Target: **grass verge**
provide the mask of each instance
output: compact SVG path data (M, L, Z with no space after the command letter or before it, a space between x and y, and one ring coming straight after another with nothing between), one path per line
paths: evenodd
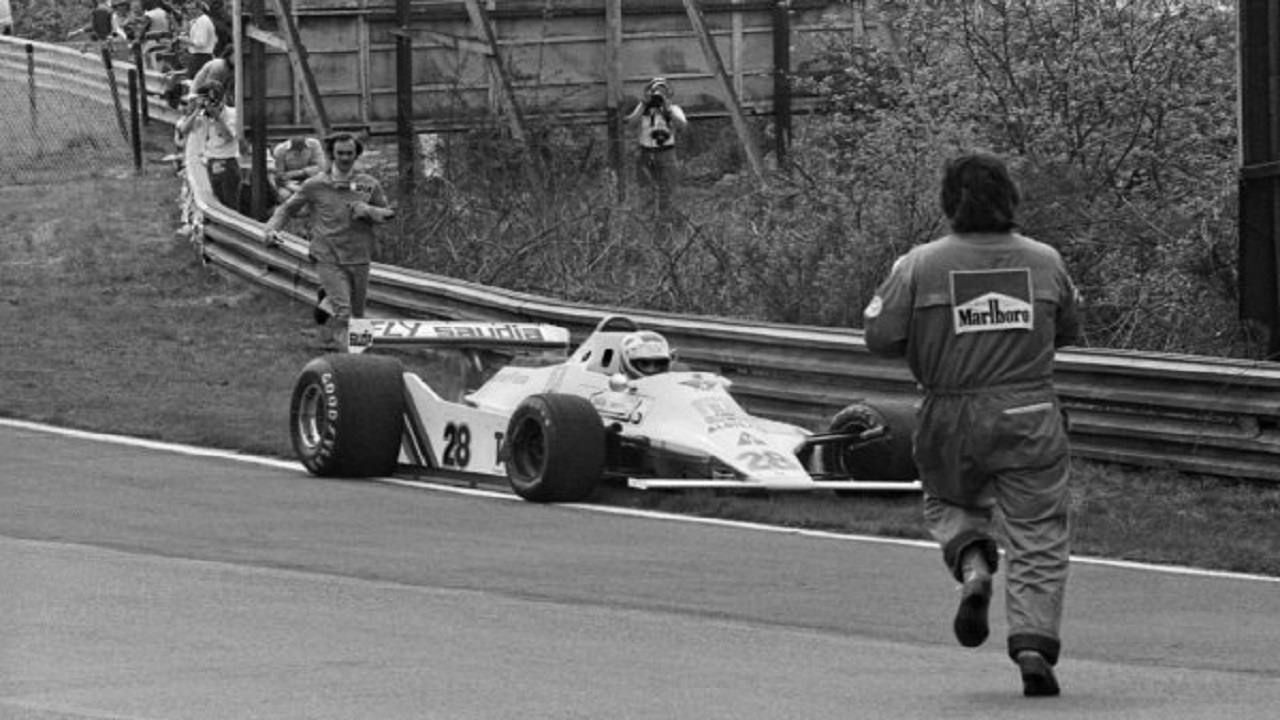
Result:
M288 399L296 373L315 352L309 306L252 287L203 266L191 245L173 236L177 209L174 177L153 165L143 177L91 178L54 184L0 187L0 326L0 386L4 398L0 414L66 426L291 458L287 429ZM1280 576L1280 489L1276 486L1076 461L1072 483L1076 553ZM879 535L924 538L918 497L866 496L839 499L827 493L746 497L705 492L645 493L609 488L600 492L600 502L692 514Z

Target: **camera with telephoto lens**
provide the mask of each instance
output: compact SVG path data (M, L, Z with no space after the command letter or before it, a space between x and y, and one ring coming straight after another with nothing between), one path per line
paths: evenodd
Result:
M214 84L205 85L197 89L193 101L193 107L204 114L211 117L217 114L220 110L219 106L223 98L223 94L222 89Z

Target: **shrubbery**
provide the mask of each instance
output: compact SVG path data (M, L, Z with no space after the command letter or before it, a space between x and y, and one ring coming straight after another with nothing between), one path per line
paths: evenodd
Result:
M941 163L960 149L982 148L1008 157L1024 189L1023 231L1061 249L1085 295L1088 342L1097 346L1253 356L1261 351L1236 318L1236 122L1235 13L1215 0L880 0L874 12L884 20L874 40L833 33L818 61L796 70L796 88L821 100L816 113L797 117L788 166L758 183L744 166L743 153L728 122L697 121L681 141L686 174L677 221L665 227L640 207L628 169L628 199L619 201L602 131L554 124L533 128L533 147L546 179L532 188L523 166L529 159L498 124L447 138L447 183L429 186L383 248L385 261L510 288L600 304L822 325L859 325L861 309L897 254L946 231L935 200ZM81 21L66 0L14 0L19 22L39 23L55 36ZM761 120L755 128L764 148L771 124Z
M388 242L390 260L511 288L601 304L826 325L859 325L861 309L897 254L946 231L935 199L941 163L960 149L984 148L1009 158L1024 189L1023 231L1061 249L1087 300L1087 341L1096 346L1248 356L1258 350L1236 318L1235 122L1234 15L1213 2L1022 0L923 3L902 1L881 3L893 15L891 41L872 45L833 35L820 62L797 70L797 86L821 98L820 112L797 118L789 168L758 184L745 169L729 124L696 123L684 144L686 176L678 220L668 233L632 201L618 203L599 135L565 128L539 131L538 152L546 162L548 182L531 190L513 164L519 153L483 132L483 166L453 138L448 183L437 197L422 199L422 212L400 240Z

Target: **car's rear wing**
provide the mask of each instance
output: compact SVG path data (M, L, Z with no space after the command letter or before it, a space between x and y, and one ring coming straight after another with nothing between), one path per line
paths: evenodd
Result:
M501 349L555 351L567 352L570 342L569 329L560 326L544 324L504 322L448 321L424 319L402 319L362 318L350 320L348 328L348 348L351 353L361 353L373 346L420 346L449 347L461 349Z

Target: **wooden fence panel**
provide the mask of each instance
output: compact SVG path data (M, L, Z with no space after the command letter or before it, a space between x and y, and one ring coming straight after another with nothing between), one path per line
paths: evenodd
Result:
M608 110L604 5L590 0L497 0L486 5L522 112L529 118L548 117L560 122L605 122ZM334 127L365 126L375 133L393 133L396 117L395 0L296 0L292 10L329 118ZM413 2L408 32L413 46L413 121L420 131L456 128L474 123L498 112L497 86L462 2L431 2ZM724 101L680 0L631 0L623 7L621 61L622 108L627 111L651 76L667 76L686 112L693 116L726 116ZM771 114L774 88L774 21L772 0L739 0L735 2L703 3L706 22L744 108L751 114ZM869 1L791 0L791 64L797 68L818 56L829 37L864 34ZM266 49L268 124L274 135L310 124L286 55L277 48ZM264 30L276 31L275 20L269 15Z

